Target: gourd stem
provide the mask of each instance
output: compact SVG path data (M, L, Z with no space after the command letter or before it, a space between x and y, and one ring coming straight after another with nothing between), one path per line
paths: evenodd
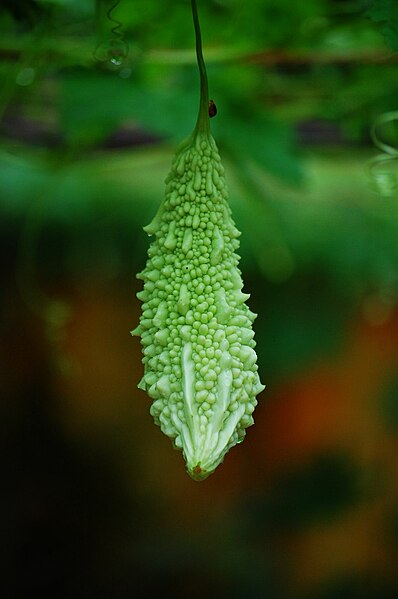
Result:
M201 34L198 14L196 0L191 0L193 20L195 29L196 47L196 53L200 79L200 98L199 111L196 126L194 132L195 137L198 132L210 133L209 112L208 114L209 106L208 83L206 69L202 52L202 47Z

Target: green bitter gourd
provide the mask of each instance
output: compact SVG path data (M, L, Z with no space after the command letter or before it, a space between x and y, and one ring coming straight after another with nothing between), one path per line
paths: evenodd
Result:
M228 196L223 167L215 142L210 132L207 77L202 54L199 24L195 0L191 0L196 37L196 47L200 78L200 105L196 126L192 134L177 150L166 184L165 198L153 220L144 230L154 238L148 250L148 258L145 269L136 276L144 281L144 289L136 294L143 303L140 323L132 333L140 336L143 349L144 376L138 386L147 392L153 400L150 411L156 423L183 453L189 473L194 480L204 480L219 465L230 448L243 440L246 428L253 423L252 413L257 403L256 396L264 388L259 379L252 324L256 316L245 303L250 296L242 292L243 283L238 265L239 232L235 226L227 200Z

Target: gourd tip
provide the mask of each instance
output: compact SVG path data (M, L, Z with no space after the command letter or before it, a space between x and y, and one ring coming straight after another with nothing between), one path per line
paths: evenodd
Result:
M209 471L203 470L200 465L200 463L198 463L192 468L188 468L188 472L192 479L196 481L201 481L206 479L213 472Z

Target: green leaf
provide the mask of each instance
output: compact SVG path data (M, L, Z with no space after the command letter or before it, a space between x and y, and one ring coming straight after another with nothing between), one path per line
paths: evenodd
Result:
M70 142L93 144L103 140L113 131L126 122L132 122L144 127L152 133L171 138L174 142L179 142L190 134L194 126L197 114L198 100L198 82L190 90L184 89L183 93L167 83L159 86L156 82L152 85L144 84L128 79L122 79L115 73L102 73L85 70L77 70L63 75L61 116L63 128Z
M227 126L223 128L220 140L224 142L232 156L239 157L239 160L250 158L273 175L290 184L301 184L303 173L301 161L296 150L292 128L281 121L259 115L253 118L246 117L242 119L231 113L231 117L226 117Z
M386 44L391 50L396 51L398 50L398 2L395 0L374 0L366 12L366 15L374 22L380 25L380 29L385 39Z

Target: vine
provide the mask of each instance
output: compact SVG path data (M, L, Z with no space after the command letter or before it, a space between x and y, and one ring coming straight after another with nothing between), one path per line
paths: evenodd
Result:
M122 23L117 20L113 14L119 5L121 0L116 0L108 9L106 13L106 17L111 26L111 36L107 39L100 42L94 51L94 56L96 60L110 64L112 66L117 68L123 65L129 53L129 45L125 39L122 29Z
M371 185L373 190L383 196L387 197L394 196L397 191L397 179L395 173L391 167L397 165L398 153L398 148L387 142L381 139L382 129L389 125L398 123L398 111L389 111L377 117L373 124L370 132L373 144L382 152L370 160L368 166Z

